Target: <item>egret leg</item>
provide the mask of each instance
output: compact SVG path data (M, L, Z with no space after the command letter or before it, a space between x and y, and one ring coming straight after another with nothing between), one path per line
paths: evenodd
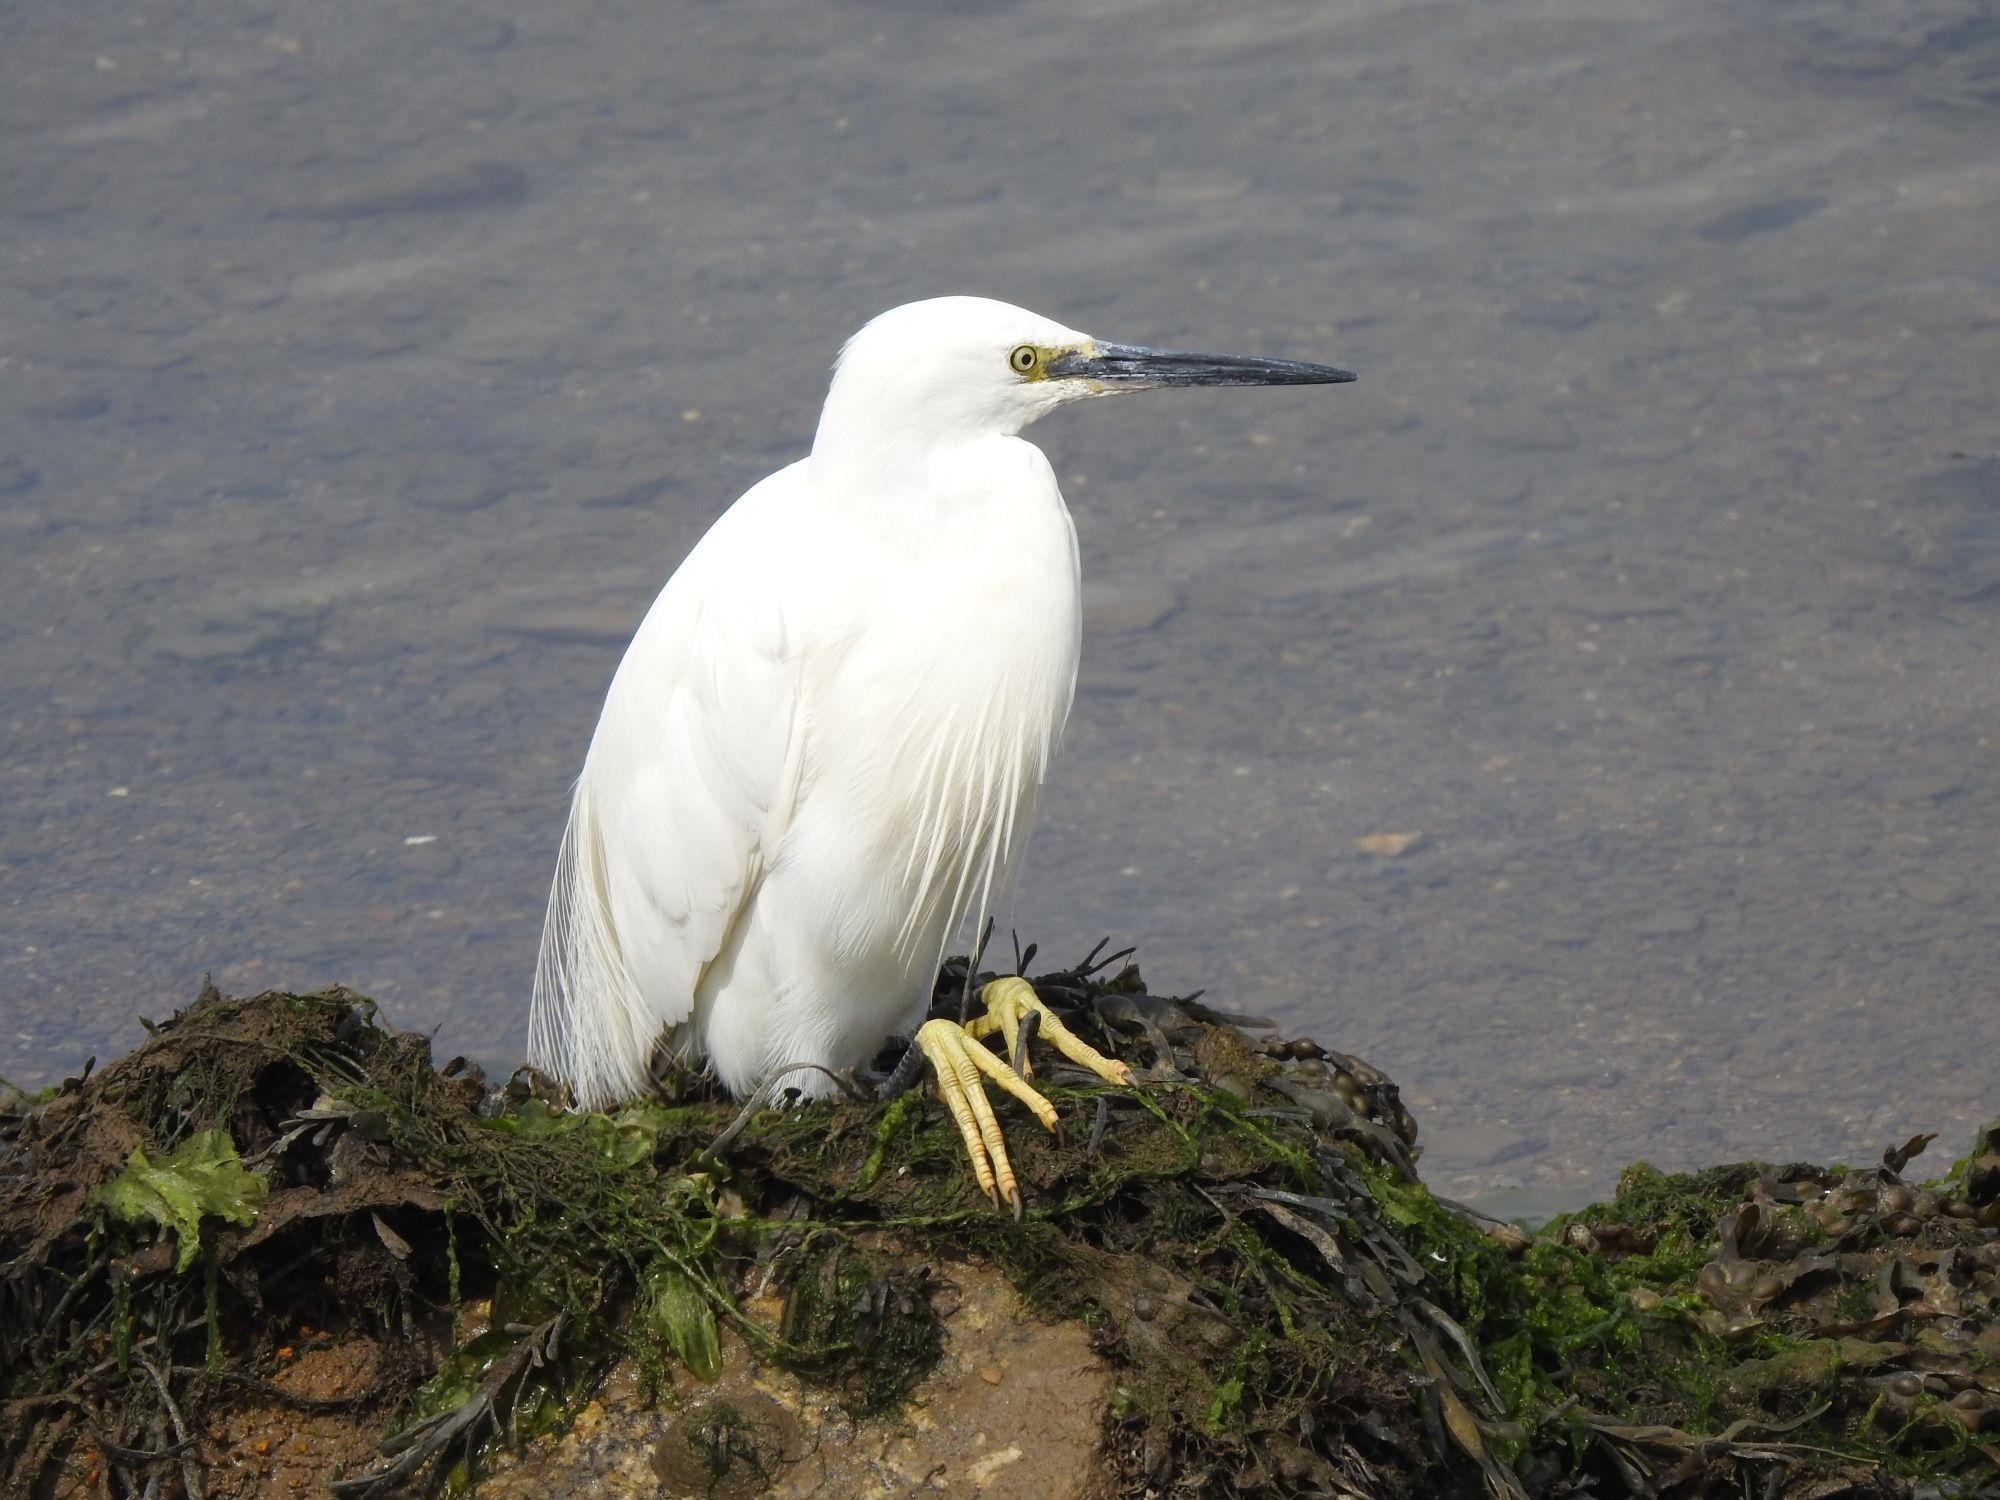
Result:
M1035 995L1031 986L1016 976L990 982L981 993L986 1012L962 1026L941 1018L924 1023L914 1042L932 1065L941 1095L959 1128L979 1187L997 1207L1004 1201L1019 1218L1023 1199L1006 1151L1004 1138L985 1093L982 1077L990 1078L1028 1107L1047 1130L1058 1130L1054 1107L1025 1080L1031 1073L1019 1043L1025 1025L1031 1037L1036 1030L1064 1055L1111 1084L1130 1088L1134 1081L1126 1064L1103 1056L1067 1028ZM1021 1072L979 1042L997 1032L1004 1038L1010 1056L1022 1056Z

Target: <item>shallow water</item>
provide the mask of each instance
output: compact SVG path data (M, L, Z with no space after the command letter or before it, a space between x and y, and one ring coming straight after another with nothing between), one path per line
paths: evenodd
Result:
M623 641L666 573L722 504L805 445L839 340L881 306L947 289L1007 297L1111 338L1328 359L1363 375L1337 391L1168 393L1064 413L1036 427L1077 512L1090 594L1083 681L1017 918L1058 959L1108 933L1138 943L1151 981L1271 1014L1402 1079L1443 1189L1544 1205L1601 1191L1637 1155L1670 1167L1758 1152L1858 1160L1920 1128L1956 1147L1999 1103L1995 629L2000 605L2000 22L1974 1L1202 5L1198 3L402 5L70 0L13 7L0 63L0 715L0 1074L34 1085L124 1047L211 971L225 989L352 983L452 1051L513 1060L564 796Z

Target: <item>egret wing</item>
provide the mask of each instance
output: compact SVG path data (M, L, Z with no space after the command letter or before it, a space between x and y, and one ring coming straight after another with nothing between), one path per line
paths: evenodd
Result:
M580 1104L596 1108L644 1090L662 1036L691 1019L697 985L747 908L791 818L802 743L798 661L786 627L783 586L745 586L746 578L774 582L768 530L757 522L766 496L792 473L785 471L741 499L690 554L655 602L616 673L575 794L547 916L530 1025L530 1060L573 1084Z

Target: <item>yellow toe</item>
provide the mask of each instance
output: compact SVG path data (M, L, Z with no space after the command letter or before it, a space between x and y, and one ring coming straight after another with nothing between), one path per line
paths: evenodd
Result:
M915 1042L932 1065L939 1093L958 1126L979 1188L997 1206L1003 1199L1018 1212L1021 1200L1018 1185L1006 1153L1004 1138L984 1091L976 1055L986 1051L970 1042L963 1029L946 1019L929 1021L919 1029Z
M986 1012L962 1026L941 1018L928 1021L920 1028L914 1041L933 1068L939 1093L958 1126L979 1187L996 1206L1004 1200L1019 1218L1023 1199L1006 1150L1004 1138L985 1091L984 1080L991 1079L1030 1110L1047 1130L1058 1131L1058 1117L1053 1105L1026 1081L1032 1074L1024 1059L1021 1071L980 1043L983 1038L1000 1033L1010 1058L1021 1054L1018 1044L1025 1023L1032 1015L1040 1034L1066 1056L1111 1084L1129 1087L1135 1082L1124 1063L1103 1056L1063 1025L1022 978L1012 977L990 982L981 993Z
M1000 1030L1009 1056L1014 1055L1022 1019L1031 1012L1039 1015L1039 1034L1071 1061L1088 1069L1108 1083L1128 1088L1135 1084L1129 1068L1119 1060L1108 1058L1077 1036L1040 1000L1029 983L1016 975L992 981L981 992L987 1013L968 1024L967 1031L976 1038Z

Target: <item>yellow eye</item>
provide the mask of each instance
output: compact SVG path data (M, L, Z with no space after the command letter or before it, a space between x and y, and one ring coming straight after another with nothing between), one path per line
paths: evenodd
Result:
M1042 364L1042 352L1034 346L1024 345L1014 349L1009 356L1009 362L1012 369L1020 375L1029 375L1035 373Z

